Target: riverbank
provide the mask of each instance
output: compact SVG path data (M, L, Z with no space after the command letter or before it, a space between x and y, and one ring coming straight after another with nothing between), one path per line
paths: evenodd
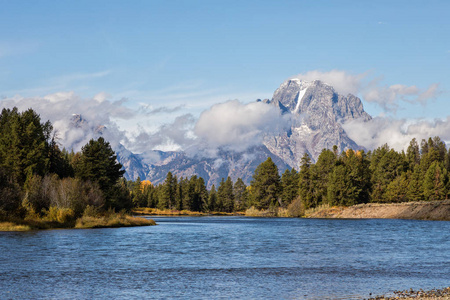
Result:
M6 220L0 221L0 231L27 231L34 230L57 229L80 229L103 228L132 227L137 226L149 226L156 225L154 220L129 215L121 213L106 213L108 214L93 216L83 216L74 220L51 220L44 218L28 218L24 219L10 218Z
M450 200L442 200L444 201L414 202L383 204L375 203L363 204L347 207L334 207L324 206L316 208L313 210L306 211L305 217L310 218L352 218L356 219L363 218L392 219L406 219L429 220L443 220L450 221Z
M176 216L227 216L244 215L244 212L236 212L232 213L220 212L198 212L186 210L172 210L168 209L162 210L155 208L149 208L146 207L142 208L136 208L132 210L132 213L136 215L142 215L140 216L151 215Z
M450 287L440 289L435 289L427 291L420 290L414 291L416 290L396 291L394 292L394 296L377 296L373 298L369 298L369 300L388 300L401 299L408 300L412 299L431 300L446 300L450 299Z

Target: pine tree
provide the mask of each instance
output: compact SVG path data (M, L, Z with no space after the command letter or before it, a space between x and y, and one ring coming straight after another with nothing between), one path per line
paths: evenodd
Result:
M208 200L208 210L211 211L217 211L216 207L217 199L217 194L216 189L214 184L213 184L209 193Z
M175 205L175 200L177 184L177 179L173 176L171 172L167 172L166 179L162 187L160 197L160 201L158 205L159 209L174 209Z
M233 184L230 177L229 176L225 182L222 178L222 180L218 188L217 196L220 200L217 202L222 203L223 209L222 211L226 212L230 212L229 213L234 211L234 201L233 188Z
M251 189L253 198L252 201L256 208L261 209L266 209L272 206L278 205L278 198L281 197L280 190L281 192L281 184L277 166L273 162L269 156L266 161L260 164L256 169L254 173L253 178L251 182Z
M75 170L76 176L84 180L98 183L102 191L107 192L112 188L123 175L125 172L122 168L121 164L117 162L117 157L111 148L109 143L105 141L103 137L101 137L96 140L92 139L86 145L82 147L82 152L78 162L76 163Z
M416 139L414 138L413 138L410 143L407 149L406 159L409 166L409 170L413 171L415 167L419 165L420 163L420 151L419 146Z
M293 168L291 170L287 169L285 171L282 175L281 178L281 186L282 192L281 196L282 204L283 207L287 207L298 195L299 191L299 176L297 171Z
M446 199L447 193L447 189L448 177L447 170L443 167L443 163L435 161L426 172L423 184L425 200L430 201L438 200L442 200Z
M43 176L49 171L49 141L51 133L53 129L49 121L42 123L39 115L31 109L20 113L16 107L12 109L3 109L0 115L0 166L21 185L25 183L26 177L34 174Z
M323 203L327 203L327 192L328 187L329 179L333 170L335 166L337 157L335 153L331 150L323 149L317 160L317 162L314 166L313 170L313 178L315 178L313 186L315 197L316 198L315 202L319 205Z
M238 178L235 183L233 187L234 203L234 210L237 211L242 211L246 209L248 204L248 194L247 187L244 182L241 178Z
M316 205L314 202L313 187L313 176L311 168L311 159L308 153L305 153L302 158L300 167L299 176L299 195L306 208L312 207Z

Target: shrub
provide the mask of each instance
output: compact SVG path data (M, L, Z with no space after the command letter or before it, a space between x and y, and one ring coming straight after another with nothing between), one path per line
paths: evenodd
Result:
M287 207L288 215L292 217L299 217L304 216L305 212L305 206L303 202L300 197L298 197L292 201Z

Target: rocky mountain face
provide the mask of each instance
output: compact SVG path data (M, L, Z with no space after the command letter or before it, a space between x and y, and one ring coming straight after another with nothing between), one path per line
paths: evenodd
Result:
M295 79L291 79L284 82L275 92L271 100L264 100L267 104L277 106L283 114L288 115L291 121L291 126L287 131L277 135L266 135L262 145L247 150L241 153L229 151L219 151L218 155L213 158L190 156L183 152L172 152L152 151L138 155L132 153L124 148L116 149L119 160L127 171L126 178L135 180L138 176L142 179L148 179L155 184L162 183L169 171L180 177L190 177L194 175L202 177L209 187L219 184L221 178L231 177L234 182L239 176L248 184L251 180L255 168L270 156L277 165L281 173L287 168L298 168L302 156L307 152L315 161L324 148L330 149L336 144L340 152L349 148L361 149L356 143L348 137L342 126L343 122L360 118L367 121L372 118L364 110L360 99L350 94L346 96L338 94L331 86L317 80L310 82Z
M317 80L312 82L303 81L298 79L292 79L283 83L275 92L272 99L267 102L280 108L283 113L291 115L292 125L288 131L276 136L266 136L263 142L270 152L275 154L292 167L298 167L301 157L307 152L315 161L324 148L330 149L337 144L339 152L348 148L357 149L362 148L349 138L342 127L342 123L354 119L370 120L371 116L365 112L360 99L351 94L344 96L336 93L333 87Z

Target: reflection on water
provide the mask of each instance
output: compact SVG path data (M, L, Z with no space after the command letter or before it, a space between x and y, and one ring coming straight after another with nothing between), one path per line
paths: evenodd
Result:
M236 298L331 299L360 299L369 297L369 293L382 294L399 289L439 288L450 285L450 222L413 221L407 220L353 220L267 219L235 217L155 217L159 226L112 229L70 230L57 230L20 233L0 233L0 299L22 299L113 298L117 299L144 298L160 299L171 298Z

